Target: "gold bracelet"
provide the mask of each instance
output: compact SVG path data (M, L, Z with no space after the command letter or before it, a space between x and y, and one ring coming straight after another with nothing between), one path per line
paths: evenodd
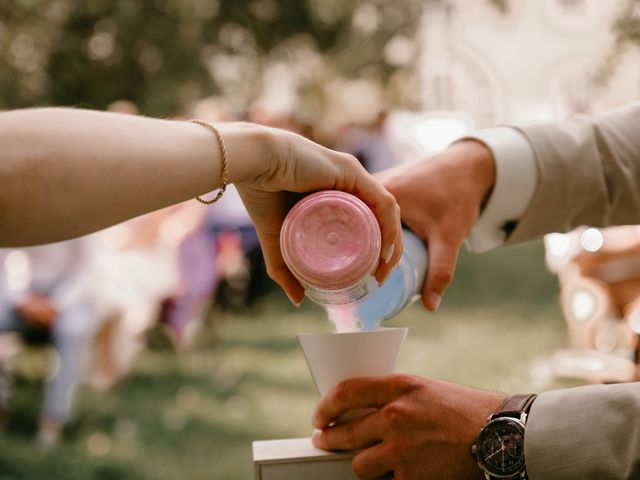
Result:
M221 166L222 183L215 197L211 200L207 200L200 197L201 196L196 197L196 200L205 205L210 205L218 201L224 193L228 184L227 170L228 172L227 163L227 157L225 145L222 137L218 129L212 125L204 121L197 119L191 119L190 122L197 124L205 128L214 134L217 139L221 155L222 168Z

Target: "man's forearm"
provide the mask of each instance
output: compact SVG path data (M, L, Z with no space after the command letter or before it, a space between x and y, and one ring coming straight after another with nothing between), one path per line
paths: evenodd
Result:
M518 127L527 138L535 153L539 174L535 193L525 213L519 220L509 240L514 243L529 240L551 232L565 232L581 225L601 226L640 223L640 137L637 133L637 126L640 121L640 101L595 118L579 117L563 121L525 125Z
M0 113L0 246L5 246L56 241L88 233L135 216L185 200L213 189L220 182L220 155L215 138L202 127L189 123L80 110L50 108Z
M528 419L525 444L527 471L531 480L590 479L636 479L640 473L640 424L638 415L640 411L640 382L614 385L597 385L552 391L540 394L533 405Z

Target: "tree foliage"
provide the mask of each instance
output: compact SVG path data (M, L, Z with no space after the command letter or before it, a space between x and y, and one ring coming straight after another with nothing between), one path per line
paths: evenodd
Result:
M640 0L628 0L626 5L614 19L611 28L615 41L611 50L603 60L594 80L596 85L603 86L612 78L621 62L625 53L631 48L640 48Z
M383 83L398 66L389 64L381 54L387 43L400 33L410 38L419 24L425 2L421 0L278 0L22 0L15 2L0 2L0 104L4 109L41 104L84 105L102 109L115 99L126 98L137 102L147 114L168 115L180 110L194 98L234 89L249 99L260 91L262 71L270 61L285 58L300 49L319 53L342 76L368 75Z
M145 114L171 115L184 110L195 99L219 93L246 105L258 96L262 88L264 75L269 66L278 62L290 63L304 79L299 88L313 90L313 83L333 78L367 78L384 87L400 72L407 78L418 50L415 37L424 9L446 6L448 0L18 0L0 2L0 108L13 108L43 104L74 105L103 108L116 99L129 99L137 103ZM486 0L500 11L507 12L508 0Z

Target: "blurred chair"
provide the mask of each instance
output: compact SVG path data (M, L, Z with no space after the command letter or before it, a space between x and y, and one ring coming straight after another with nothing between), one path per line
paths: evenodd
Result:
M570 349L557 352L554 357L554 367L557 375L564 377L578 377L589 381L603 383L629 381L638 379L638 335L640 331L640 226L625 226L600 229L582 227L567 234L553 234L545 236L546 262L548 269L558 276L561 290L560 297L561 308L568 327Z
M235 187L230 184L221 200L208 207L194 203L193 207L203 214L202 222L182 239L177 248L177 255L179 279L179 289L164 302L162 320L170 329L174 337L175 345L179 348L184 348L189 346L199 328L203 326L203 322L209 315L214 302L218 300L220 308L233 308L247 306L257 294L253 289L254 283L263 270L261 252L255 229Z

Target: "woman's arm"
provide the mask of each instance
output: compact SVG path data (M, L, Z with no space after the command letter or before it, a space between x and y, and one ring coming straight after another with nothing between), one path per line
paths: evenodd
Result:
M213 189L219 182L220 162L216 143L205 129L193 124L82 110L62 109L32 109L0 114L0 242L4 246L22 245L52 242L86 234L147 212L179 202Z
M218 142L211 132L197 124L75 109L47 108L0 113L0 246L17 246L52 242L83 235L148 212L195 197L217 188L221 182L221 160ZM379 183L367 174L353 157L327 149L293 133L246 123L217 123L227 149L229 181L235 183L256 226L263 248L270 275L283 286L294 302L302 299L302 289L282 262L277 235L290 201L289 192L307 192L330 188L351 192L362 198L372 209L378 218L383 236L382 260L390 247L396 245L390 263L381 262L376 276L380 280L386 276L401 254L399 211L394 199Z

